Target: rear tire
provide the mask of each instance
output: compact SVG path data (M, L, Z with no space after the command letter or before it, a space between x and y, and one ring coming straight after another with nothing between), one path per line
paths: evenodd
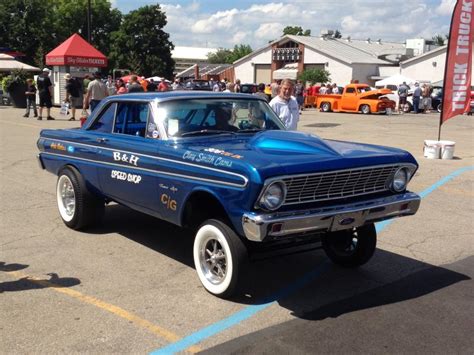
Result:
M221 221L211 219L207 220L199 227L195 237L193 249L193 254L196 271L201 282L204 287L209 293L222 298L228 298L234 294L238 286L240 278L243 274L248 261L246 249L242 241L231 228Z
M353 268L364 264L370 260L374 253L376 248L377 238L376 232L374 224L369 224L357 228L346 230L328 233L322 238L323 248L330 259L333 262L344 267Z
M330 112L331 110L331 104L328 102L323 102L322 104L321 102L320 108L322 112Z
M76 168L72 167L67 167L60 171L57 182L56 191L57 202L60 215L64 223L69 227L73 229L78 230L91 226L97 223L102 219L104 212L104 201L89 192L82 176Z
M365 104L360 107L360 111L364 114L369 114L371 113L370 106Z

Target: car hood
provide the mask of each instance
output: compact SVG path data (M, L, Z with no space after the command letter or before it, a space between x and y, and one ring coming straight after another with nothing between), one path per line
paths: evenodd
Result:
M183 149L184 153L207 154L213 155L217 158L226 159L235 170L238 166L246 166L246 170L253 172L257 171L261 178L266 178L281 175L326 171L405 162L416 164L415 160L410 153L399 149L366 144L330 140L326 140L311 134L301 132L279 131L264 131L253 135L247 134L241 134L233 136L226 135L207 137L197 137L178 143L177 148Z
M378 99L382 96L393 93L392 92L392 91L388 89L376 89L378 90L373 90L363 93L360 94L360 98L367 99Z

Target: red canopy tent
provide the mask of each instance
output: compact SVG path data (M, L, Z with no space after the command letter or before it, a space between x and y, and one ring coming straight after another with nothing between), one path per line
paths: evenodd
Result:
M46 55L46 65L55 66L97 67L107 67L107 57L96 49L79 35L78 34L74 34Z

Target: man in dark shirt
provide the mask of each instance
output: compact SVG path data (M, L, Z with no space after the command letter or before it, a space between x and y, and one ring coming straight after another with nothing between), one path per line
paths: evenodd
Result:
M29 116L30 108L33 107L34 117L38 117L38 115L36 105L36 94L37 90L35 84L34 86L33 79L28 79L26 80L27 86L27 91L25 92L27 100L27 106L26 111L23 117L28 118Z
M50 109L52 106L52 90L53 86L49 77L49 69L44 68L41 75L38 76L37 82L39 93L39 116L36 120L42 120L43 107L46 107L47 116L47 120L54 120L54 118L50 116Z
M129 84L128 89L128 91L129 93L144 92L144 90L142 86L138 83L137 79L138 79L136 75L131 75Z
M264 91L265 89L265 85L264 83L260 83L257 88L258 91L255 93L253 94L260 97L261 97L267 101L268 102L269 102L269 98L268 97L265 93Z
M77 81L77 79L71 77L70 73L66 73L64 77L66 81L66 85L65 87L66 91L66 95L65 102L69 103L71 111L71 115L69 121L74 121L75 117L76 107L81 105L79 86L82 90L82 84Z
M149 82L148 86L147 87L147 91L150 92L155 92L157 88L157 86L155 82L154 83L154 79L150 79Z

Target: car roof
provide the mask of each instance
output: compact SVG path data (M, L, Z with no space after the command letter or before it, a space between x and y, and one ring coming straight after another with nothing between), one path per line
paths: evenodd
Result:
M184 90L178 91L154 92L130 93L110 96L101 101L128 101L132 100L143 101L151 101L155 100L160 101L167 101L175 99L235 99L258 100L263 100L262 98L256 95L251 95L243 93L232 93L216 92Z

